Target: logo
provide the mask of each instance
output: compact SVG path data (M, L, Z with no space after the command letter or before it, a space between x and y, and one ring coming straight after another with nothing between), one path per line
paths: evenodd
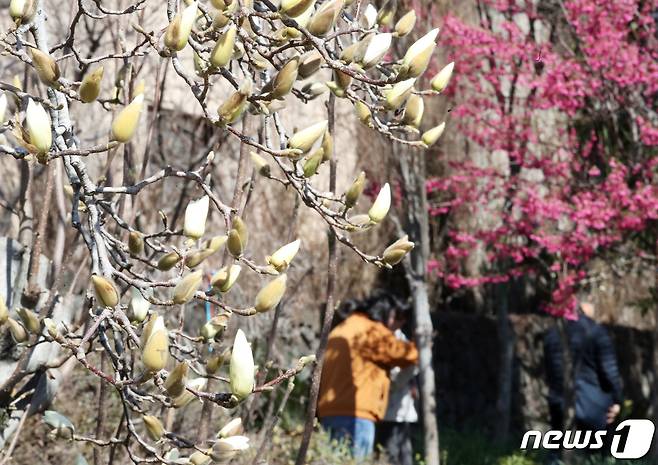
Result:
M612 439L610 443L610 452L613 457L619 459L638 459L644 457L650 449L655 431L655 426L653 422L647 419L629 419L620 423L613 432L605 430L593 431L568 431L550 430L546 433L536 430L527 431L523 437L520 449L537 449L542 448L552 450L563 448L568 450L577 449L585 449L598 450L604 447L606 436L612 434Z

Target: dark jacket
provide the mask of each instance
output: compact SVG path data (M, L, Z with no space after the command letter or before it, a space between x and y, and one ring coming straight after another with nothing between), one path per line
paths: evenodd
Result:
M574 373L573 381L576 421L590 429L604 429L606 425L606 413L611 405L621 403L622 399L621 381L614 348L606 328L580 313L578 320L566 322L566 331ZM549 392L548 400L551 413L551 421L553 429L562 429L564 418L564 360L562 339L558 328L554 327L547 332L544 341L545 362Z

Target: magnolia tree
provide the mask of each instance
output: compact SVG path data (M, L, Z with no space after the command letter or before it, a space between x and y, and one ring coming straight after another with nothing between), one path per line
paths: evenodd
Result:
M388 1L378 9L361 1L263 0L156 3L145 1L112 6L98 1L76 3L66 19L59 3L40 0L11 0L8 12L14 22L0 37L4 58L24 68L24 79L0 76L0 152L29 173L46 173L41 197L46 206L35 218L28 282L19 300L1 300L0 320L22 354L8 379L2 381L3 404L10 412L25 395L15 396L29 375L72 359L98 378L102 389L114 390L122 405L122 417L112 437L77 430L69 419L51 410L43 418L57 437L102 447L121 447L132 462L192 463L227 462L251 446L238 417L205 438L167 429L161 413L183 407L196 399L231 410L254 394L291 380L310 363L314 365L306 427L297 462L303 463L312 429L323 356L333 314L337 243L341 243L368 264L392 268L415 246L404 236L385 249L359 250L349 236L384 222L391 204L390 186L385 183L367 209L356 207L367 180L360 173L346 192L337 192L334 110L337 98L352 104L359 119L383 137L409 147L426 148L439 140L445 125L429 128L423 124L424 97L438 94L450 76L438 75L431 89L418 86L435 50L438 30L422 31L414 42L405 37L415 28L415 11L397 11L395 2ZM228 353L218 349L228 325L274 310L287 292L287 271L303 243L270 237L274 252L261 264L250 253L248 210L248 193L242 191L252 166L268 182L284 186L326 223L329 233L328 301L317 352L272 377L257 371L248 337L238 328ZM187 168L157 165L154 160L143 160L141 173L113 186L111 176L99 180L89 172L92 162L100 157L109 165L117 153L126 155L139 141L139 126L158 118L160 92L164 87L158 75L136 83L132 71L152 56L166 64L207 125L239 143L237 171L229 174L215 168L213 151L200 161L180 160ZM70 220L87 251L73 267L89 282L83 321L64 325L51 311L65 291L59 278L47 289L34 279L47 230L49 201L53 193L54 168L64 170ZM183 228L176 228L169 205L153 205L161 220L154 230L142 231L126 202L172 177L195 183L200 194L185 207ZM327 92L327 116L289 132L280 113L295 100L304 106ZM99 47L99 40L86 40L85 32L120 21L119 50ZM76 121L90 108L101 117L104 135L91 142L78 133ZM239 305L230 291L248 272L260 276L264 285L250 294L251 305ZM194 302L211 305L221 310L191 333L183 323ZM62 357L28 370L31 356L42 344L56 344ZM212 179L220 174L235 181L234 197L222 199ZM330 164L330 190L319 189L316 174L321 164ZM212 261L221 263L205 288L204 269ZM207 215L221 217L222 229L207 230ZM68 26L55 31L46 21L55 16ZM210 103L223 87L230 89L218 105ZM4 457L11 457L24 416ZM108 85L110 64L120 71ZM389 56L394 42L403 55ZM191 48L193 59L185 60L183 50Z

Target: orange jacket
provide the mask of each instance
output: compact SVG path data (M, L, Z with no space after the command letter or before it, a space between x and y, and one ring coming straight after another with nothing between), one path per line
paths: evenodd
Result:
M382 324L371 320L363 313L354 313L330 332L322 375L318 404L318 416L322 418L328 416L352 416L377 421L384 417L387 405L390 381L388 373L391 368L397 366L403 367L415 364L418 358L418 354L415 344L398 340L390 330Z

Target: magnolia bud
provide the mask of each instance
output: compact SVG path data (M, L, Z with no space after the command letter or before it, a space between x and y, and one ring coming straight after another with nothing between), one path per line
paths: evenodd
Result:
M415 10L412 9L400 18L396 24L394 29L396 37L401 37L405 36L410 33L413 29L415 25L417 19Z
M227 236L225 235L219 235L221 236L216 236L207 241L206 245L206 249L213 250L211 251L216 252L225 244L227 240Z
M190 391L185 390L182 394L174 399L172 403L175 408L181 408L185 406L191 402L195 397ZM204 378L196 378L187 383L187 387L196 391L204 389L208 381Z
M243 82L237 92L233 93L226 102L219 106L218 110L217 110L219 118L221 124L225 125L234 123L240 118L246 109L248 104L248 99L251 94L253 84L251 80L247 77Z
M225 315L220 315L211 319L203 325L200 331L200 335L205 341L209 341L213 339L218 339L217 335L221 336L225 330L227 326L228 322L228 317Z
M161 316L151 317L144 330L144 342L142 350L142 361L147 370L154 373L159 371L165 367L169 356L169 346L168 333Z
M391 24L397 11L397 0L386 0L379 11L377 17L377 22L382 26L387 26Z
M112 308L117 306L119 302L119 294L113 282L107 278L97 275L92 275L91 278L97 299L103 306Z
M169 252L160 258L157 264L157 268L162 271L167 271L173 268L182 258L177 252Z
M301 56L299 65L298 70L298 79L305 79L311 76L317 72L320 68L321 64L323 63L323 59L321 55L316 49L308 52Z
M258 173L266 177L270 175L271 169L269 165L266 160L257 153L252 151L250 154L251 159L255 169Z
M419 39L409 47L402 61L402 66L399 73L401 79L420 76L426 69L430 61L436 45L436 39L440 29L435 28Z
M230 436L232 437L221 438L216 441L209 452L212 460L222 463L228 463L233 457L249 448L249 438L245 436Z
M417 129L420 126L422 119L424 111L424 102L421 96L415 94L411 94L408 99L406 104L403 118L402 123Z
M372 114L370 109L362 100L357 100L354 105L355 110L358 118L361 123L369 127L373 127L372 120Z
M39 103L35 103L32 99L29 99L26 111L25 122L25 128L29 138L29 142L36 150L40 154L45 154L49 151L52 144L51 119L49 115Z
M362 56L359 60L362 66L366 69L370 68L378 64L388 51L390 47L392 39L392 33L382 33L380 34L375 34L370 36Z
M165 432L164 428L162 424L159 419L154 416L150 415L144 415L142 418L147 431L152 440L159 441Z
M179 362L172 371L168 375L164 384L164 388L165 388L170 397L174 398L179 396L185 392L186 382L187 384L188 365L184 362Z
M211 461L211 457L208 456L201 452L197 451L195 451L189 458L189 463L193 465L208 465Z
M215 12L211 26L212 30L218 30L224 27L229 23L230 19L226 11L219 11ZM233 2L236 3L238 2Z
M235 229L231 229L228 234L227 248L231 254L235 257L240 257L244 253L245 247L240 237L239 232Z
M224 267L212 276L211 281L211 285L218 290L223 293L228 292L234 284L238 278L241 272L241 266L234 264L229 267Z
M18 344L22 343L28 340L28 336L27 332L23 326L18 322L12 318L8 318L7 321L10 333L14 341Z
M398 264L404 257L407 253L413 249L415 244L409 241L407 234L405 236L396 241L385 249L383 255L383 261L387 264L392 266Z
M344 5L344 0L329 0L323 3L310 20L307 28L310 33L316 36L324 36L333 28Z
M304 85L301 90L307 97L310 101L311 100L321 95L327 91L327 86L321 83L317 82L312 82Z
M315 175L323 159L323 154L324 152L322 148L318 148L306 161L303 166L303 173L305 178L309 178Z
M135 287L131 287L131 298L129 302L128 309L128 313L131 320L140 323L145 320L151 305L149 301L143 296L141 291Z
M215 253L215 251L211 249L205 249L201 250L195 250L188 254L185 260L185 264L190 268L194 268L200 264L209 257Z
M112 135L113 139L119 142L124 143L130 140L134 135L138 126L139 120L143 105L144 98L144 94L139 94L133 99L131 103L119 112L112 125Z
M352 208L357 202L365 187L366 179L366 174L362 171L357 177L354 181L351 186L347 191L345 195L345 204L347 209Z
M288 16L292 18L299 16L303 13L312 8L315 3L315 0L281 0L281 4L280 11Z
M41 325L38 316L32 311L28 309L24 308L17 309L17 313L21 320L25 328L30 332L36 334L40 333Z
M231 351L227 348L220 354L209 358L206 363L206 369L207 373L212 374L216 373L222 366L225 361L230 359Z
M318 123L316 123L302 130L295 133L288 141L288 147L301 150L303 152L308 152L319 138L326 132L328 124L327 119Z
M87 74L83 79L79 90L79 94L82 102L87 103L95 101L100 94L101 86L104 70L102 66L100 66L92 72Z
M277 74L271 83L270 97L273 99L280 99L289 93L292 89L293 85L297 78L298 74L299 57L294 57L286 63Z
M390 208L391 204L391 196L390 187L387 182L380 190L376 199L367 214L374 223L378 223L382 221L386 216Z
M231 392L235 395L238 400L244 400L253 390L255 382L255 368L253 356L251 348L242 330L238 329L235 337L230 362L229 373Z
M164 39L166 47L175 51L180 51L186 46L195 20L197 15L197 2L193 2L181 12L178 12L167 28Z
M229 63L233 56L233 51L235 46L235 42L237 31L236 25L231 25L225 33L221 34L213 50L210 55L210 63L217 68L225 67Z
M301 241L298 239L277 249L271 256L266 257L266 262L274 267L279 272L283 272L290 264L298 252L300 247Z
M345 98L346 93L346 89L342 88L336 81L329 81L325 83L326 87L337 97L340 98Z
M240 235L242 241L245 247L248 241L249 233L246 225L240 216L234 216L232 223L233 228L237 230Z
M204 196L199 199L189 202L185 211L184 228L184 235L193 239L199 239L205 232L205 227L209 206L209 196Z
M256 297L254 306L257 312L261 313L269 310L277 306L285 293L286 289L287 276L284 274L269 282L259 291Z
M442 92L446 88L449 83L453 71L454 65L454 61L445 66L432 78L431 83L432 89L437 92Z
M129 251L134 255L138 255L142 253L144 249L144 243L143 236L140 232L136 231L131 231L129 235L128 241Z
M37 5L35 0L11 0L9 6L9 12L16 25L26 24L31 21L35 14Z
M203 270L199 270L189 274L180 280L174 288L173 295L173 304L183 304L188 302L193 298L195 293L198 289L202 282L203 276Z
M363 15L360 21L364 28L369 29L373 28L377 22L377 11L375 7L370 2L363 11Z
M210 4L214 5L212 6L219 10L223 10L226 9L229 4L233 3L233 1L229 0L230 1L222 0L211 0Z
M414 77L397 83L390 89L385 92L385 107L390 110L396 110L403 104L412 91L416 80Z
M234 436L242 434L244 430L241 418L238 417L233 419L224 426L220 430L217 435L218 438L225 438Z
M6 305L4 296L0 295L0 326L4 324L8 319L9 318L9 314L8 309Z
M427 131L423 133L422 138L423 143L428 147L429 147L436 143L443 133L445 128L445 121L437 126L432 128Z
M44 318L43 323L43 325L46 329L51 338L55 339L59 338L59 331L57 325L52 319L48 318Z
M355 61L355 57L357 50L359 50L363 42L359 41L360 42L355 42L344 48L341 52L339 56L340 60L344 61L345 63L349 64Z
M330 160L332 158L333 152L334 147L333 138L328 130L324 134L322 142L321 147L323 151L322 160L323 163Z
M32 59L32 63L41 81L48 86L54 86L58 81L60 77L60 70L55 60L47 53L35 48L31 48L30 51Z

